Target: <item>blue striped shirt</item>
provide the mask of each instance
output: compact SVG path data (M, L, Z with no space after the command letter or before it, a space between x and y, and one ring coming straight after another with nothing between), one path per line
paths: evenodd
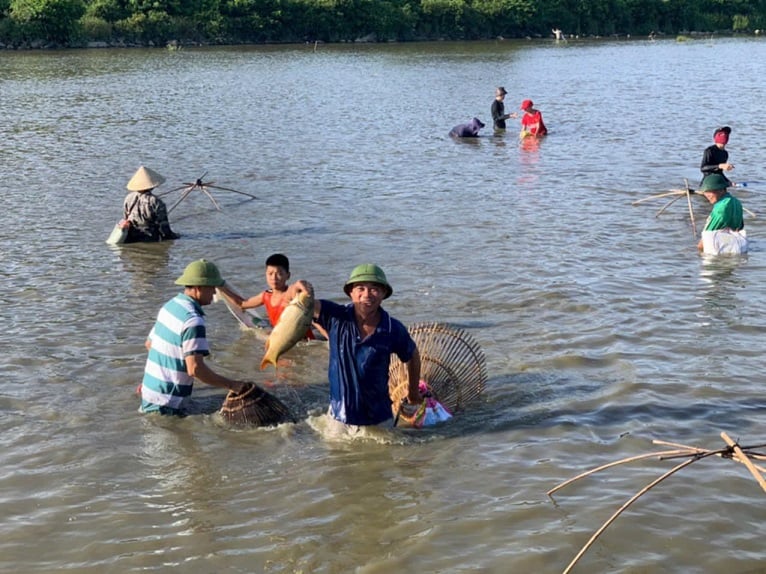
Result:
M145 412L161 412L165 414L181 414L186 398L191 396L194 378L187 373L185 357L194 354L209 355L209 349L206 333L204 314L200 305L193 298L181 293L165 304L159 312L156 322L149 335L151 346L147 359L142 384L142 401L140 411Z

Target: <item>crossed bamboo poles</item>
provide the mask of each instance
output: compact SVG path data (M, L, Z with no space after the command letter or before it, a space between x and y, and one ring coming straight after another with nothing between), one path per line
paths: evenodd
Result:
M695 190L691 189L688 179L684 178L685 189L673 189L667 192L657 194L632 202L633 206L649 200L672 196L676 196L666 203L654 216L659 217L667 208L680 199L685 196L687 200L693 234L696 238L696 226L693 208L691 200L691 196L695 194ZM743 206L743 210L751 216L755 218L756 214Z
M656 457L660 460L679 458L687 459L671 469L647 485L636 493L611 516L591 537L565 569L562 574L569 574L579 560L605 530L612 523L634 502L655 486L677 472L697 461L712 456L717 456L730 459L745 465L764 491L766 493L766 480L761 473L766 473L766 468L760 465L754 464L752 460L766 461L766 453L760 453L755 450L766 447L766 444L750 446L741 446L729 437L725 431L719 434L728 447L716 450L710 450L687 445L659 440L653 440L653 444L674 447L674 449L639 455L612 462L584 472L558 485L547 492L548 496L552 498L554 493L577 480L618 465L648 458Z
M162 196L180 190L184 190L180 198L168 209L168 213L174 209L179 204L191 193L196 190L202 191L211 201L217 210L222 210L208 189L209 188L232 192L247 196L253 199L258 199L255 195L225 187L214 185L215 182L204 182L203 179L207 174L207 170L203 175L194 182L186 182L181 186L162 193L157 195Z

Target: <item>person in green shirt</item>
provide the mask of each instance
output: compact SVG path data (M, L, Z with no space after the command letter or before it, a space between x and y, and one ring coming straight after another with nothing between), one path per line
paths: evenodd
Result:
M704 178L699 190L713 206L704 228L701 239L698 243L698 249L709 254L734 253L747 253L747 238L744 230L743 207L739 200L728 193L727 188L731 183L721 174L713 173Z

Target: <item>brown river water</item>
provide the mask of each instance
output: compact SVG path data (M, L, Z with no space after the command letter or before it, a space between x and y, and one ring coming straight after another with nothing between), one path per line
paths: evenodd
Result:
M631 202L699 180L698 164L716 126L731 125L732 179L764 183L763 79L766 75L766 40L713 38L688 41L511 42L48 52L0 52L1 151L6 222L0 230L2 349L0 388L0 571L34 573L204 572L211 573L562 572L592 535L627 499L680 461L650 459L622 465L576 482L549 498L546 491L589 468L659 449L653 439L721 449L723 430L746 446L766 443L763 344L766 327L766 183L735 192L756 216L745 219L752 247L747 256L706 259L697 254L687 204L680 200L655 217L666 201ZM395 291L385 308L405 323L445 320L470 332L485 351L489 376L486 395L447 425L422 431L393 430L340 440L325 433L326 351L321 345L300 346L288 354L279 372L259 370L263 342L240 329L221 303L206 308L214 369L263 384L292 405L300 422L273 429L231 430L211 413L170 420L139 415L135 391L145 363L143 343L159 307L178 291L173 281L193 258L207 257L247 295L265 288L263 261L274 251L289 255L294 278L310 279L320 297L343 301L342 284L355 264L374 261L384 267ZM572 572L726 574L765 572L766 496L744 466L719 457L697 461L648 492L615 521L577 563ZM168 177L159 193L198 179L257 195L257 200L213 189L220 211L201 192L192 193L171 212L171 224L184 238L174 242L117 248L103 242L119 216L127 181L141 163ZM516 121L504 136L485 128L477 141L454 141L446 135L452 126L476 116L491 125L489 110L497 84L506 86L509 112L530 97L543 112L550 134L544 141L518 143ZM200 384L194 391L200 404L217 405L223 393ZM695 224L702 225L710 207L694 197Z

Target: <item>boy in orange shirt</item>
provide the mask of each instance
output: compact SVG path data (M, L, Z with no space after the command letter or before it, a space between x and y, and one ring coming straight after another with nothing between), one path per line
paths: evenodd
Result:
M266 261L266 281L269 288L254 296L245 299L225 285L219 288L225 295L243 310L256 308L261 306L265 307L271 326L276 326L283 311L288 305L290 301L295 294L287 282L290 278L289 261L285 255L277 253L269 256ZM310 328L306 335L307 340L316 339ZM326 335L322 329L315 325L322 334Z

